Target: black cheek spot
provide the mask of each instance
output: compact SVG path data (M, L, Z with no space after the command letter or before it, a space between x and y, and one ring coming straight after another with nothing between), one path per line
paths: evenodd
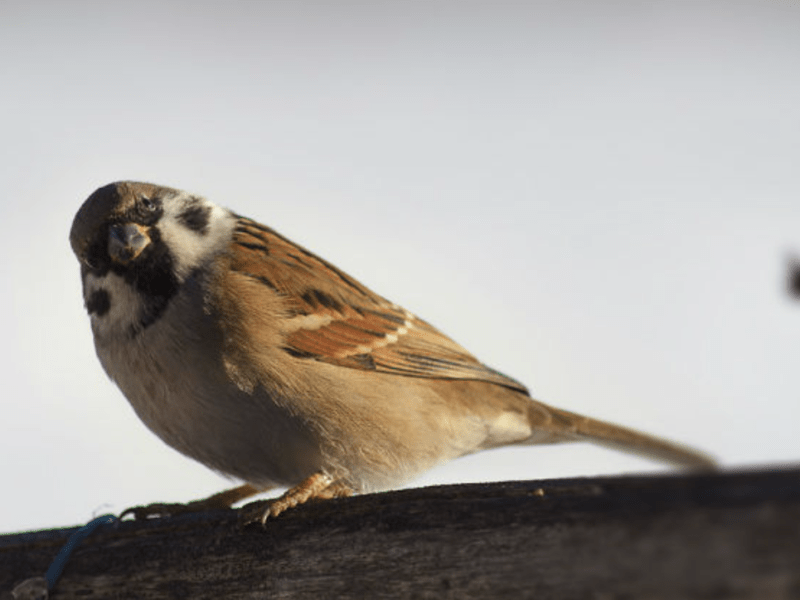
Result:
M110 309L110 296L108 292L102 288L93 292L87 300L86 303L86 308L88 313L97 315L99 317L103 317Z
M191 230L201 234L206 234L208 231L211 213L210 207L197 204L193 204L181 212L178 217L181 223Z

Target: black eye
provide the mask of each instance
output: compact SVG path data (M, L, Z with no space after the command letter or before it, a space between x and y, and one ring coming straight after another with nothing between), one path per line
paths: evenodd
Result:
M139 196L134 207L131 211L129 217L131 220L145 225L151 225L158 221L161 216L163 208L161 200L157 197L153 198L145 196Z

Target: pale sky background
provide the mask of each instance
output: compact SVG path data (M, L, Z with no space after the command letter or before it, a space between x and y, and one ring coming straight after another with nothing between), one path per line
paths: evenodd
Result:
M95 188L118 179L146 180L190 190L266 223L330 260L378 292L436 324L484 361L526 383L536 397L561 407L618 422L704 448L729 467L800 462L800 306L784 290L787 258L800 250L800 1L652 2L399 2L22 2L3 0L0 4L0 223L2 341L0 423L1 532L86 523L95 514L153 501L189 500L220 490L230 483L170 449L144 427L98 364L81 296L78 269L67 239L74 212ZM428 474L418 484L647 472L662 466L588 445L499 450L463 459Z

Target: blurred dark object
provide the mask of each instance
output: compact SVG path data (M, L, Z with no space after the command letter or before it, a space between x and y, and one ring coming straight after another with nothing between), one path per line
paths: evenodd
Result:
M792 256L789 260L787 279L787 287L790 295L795 299L800 300L800 259Z

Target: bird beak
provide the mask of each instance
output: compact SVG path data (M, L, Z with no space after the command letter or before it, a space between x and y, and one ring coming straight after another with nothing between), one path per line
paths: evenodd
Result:
M109 256L116 262L125 265L136 259L149 244L151 241L146 229L135 223L112 225L109 230L108 249Z

